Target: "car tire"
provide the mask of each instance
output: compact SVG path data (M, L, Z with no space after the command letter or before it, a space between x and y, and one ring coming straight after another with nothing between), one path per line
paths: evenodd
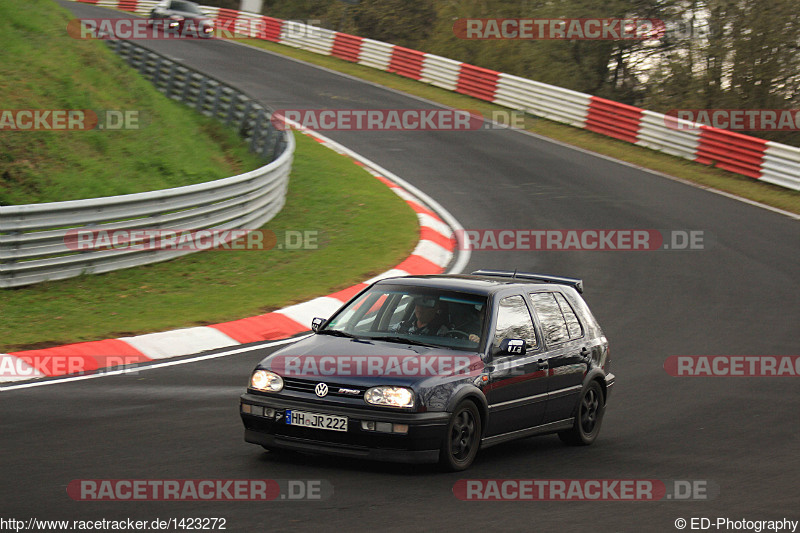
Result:
M604 395L600 384L596 381L591 381L583 390L575 410L573 428L558 433L559 438L566 444L578 446L584 446L592 444L596 439L599 433L605 409Z
M481 432L481 420L479 412L474 403L470 401L462 401L456 408L450 418L440 452L440 466L446 471L460 471L466 469L472 464L480 446Z

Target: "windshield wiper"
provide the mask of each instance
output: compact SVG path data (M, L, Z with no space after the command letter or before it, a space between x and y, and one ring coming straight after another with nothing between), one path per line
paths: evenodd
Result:
M324 329L317 332L318 334L322 334L336 336L349 338L360 339L358 336L338 330Z
M414 345L429 347L438 347L438 346L431 344L404 337L396 336L388 336L386 337L370 337L370 339L377 340Z

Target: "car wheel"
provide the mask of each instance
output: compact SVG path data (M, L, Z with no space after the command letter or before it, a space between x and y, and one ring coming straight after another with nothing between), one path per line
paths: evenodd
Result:
M459 471L468 468L472 463L480 447L481 425L480 413L474 403L470 401L464 401L458 405L450 418L440 452L440 466L447 471Z
M605 409L604 395L601 387L597 381L591 381L582 392L575 413L574 426L569 430L558 432L559 437L564 443L572 445L589 445L593 443L599 433Z

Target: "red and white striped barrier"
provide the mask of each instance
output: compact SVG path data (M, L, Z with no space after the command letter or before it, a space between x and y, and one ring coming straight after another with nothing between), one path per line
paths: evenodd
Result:
M420 81L451 91L457 90L461 67L461 63L453 60L430 54L425 54L422 69Z
M591 96L585 129L621 140L633 143L637 142L642 115L642 109L597 97Z
M205 11L225 27L237 27L250 36L338 58L402 76L534 115L560 122L652 149L792 189L800 190L800 149L724 130L698 125L688 129L669 128L664 115L624 104L399 46L325 29L295 21L285 21L255 14L204 6ZM77 0L141 13L149 11L155 3L151 0Z
M335 35L333 45L331 51L331 55L338 58L352 62L357 62L359 57L361 54L362 38L343 33L336 32Z
M695 161L709 165L713 165L723 169L757 179L761 177L761 167L764 161L764 157L767 141L725 130L721 130L706 126L702 126Z
M291 25L292 33L308 36L303 39L288 39L283 37L278 42L368 66L531 114L585 129L624 141L792 189L800 190L800 149L728 131L697 124L685 129L671 128L663 114L456 61L446 58L364 38L303 25L293 21L283 21L284 27Z

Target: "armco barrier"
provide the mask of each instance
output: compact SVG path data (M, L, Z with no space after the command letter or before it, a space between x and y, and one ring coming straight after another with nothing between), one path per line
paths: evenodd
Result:
M583 128L587 118L591 97L585 94L553 86L507 74L501 72L494 102L499 105L520 110L533 115Z
M67 234L77 229L110 230L156 229L163 230L238 229L260 228L283 208L294 152L294 140L290 131L278 131L271 122L268 110L226 84L193 71L153 52L124 41L110 41L111 46L135 68L168 97L184 102L205 115L215 117L236 128L253 150L271 163L247 173L206 183L156 191L111 197L60 202L0 207L0 288L14 287L86 274L100 273L172 259L193 252L188 250L148 249L144 246L118 249L76 251L67 246Z
M422 66L425 54L421 52L397 46L394 46L392 53L388 71L394 73L413 79L418 80L421 78Z
M591 98L588 115L586 120L585 129L621 140L636 143L639 131L643 109L592 96Z
M392 55L393 45L365 38L362 42L361 55L358 60L358 63L373 68L384 71L388 70Z
M330 55L495 103L499 105L599 133L672 155L711 165L787 188L800 190L800 162L797 148L697 124L678 130L667 126L668 120L664 115L585 94L390 44L340 33L292 21L268 19L281 26L280 37L277 42L325 55ZM116 8L131 4L120 0L100 0L96 4ZM142 7L155 5L152 0L139 0L136 11L142 14ZM202 7L210 16L215 17L219 8ZM240 16L261 17L240 12ZM93 4L94 0L77 0ZM275 40L272 35L267 40Z
M733 132L702 126L696 161L709 165L714 165L729 171L758 179L761 175L761 168L767 141Z
M784 187L798 189L798 175L800 175L800 148L775 143L770 141L766 143L767 148L764 154L764 162L762 166L762 175L761 180Z
M647 110L643 110L637 137L636 144L682 158L693 159L698 151L700 130L684 120L674 120L674 127L665 129L665 115ZM682 129L685 125L688 129Z
M356 62L361 52L361 48L362 38L342 33L336 32L331 55L347 61Z
M456 61L429 54L425 54L425 58L423 62L422 74L420 81L431 84L450 91L455 91L458 86L459 77L462 64Z
M474 66L462 62L457 85L456 92L491 102L495 101L495 94L497 87L499 73L495 71Z

